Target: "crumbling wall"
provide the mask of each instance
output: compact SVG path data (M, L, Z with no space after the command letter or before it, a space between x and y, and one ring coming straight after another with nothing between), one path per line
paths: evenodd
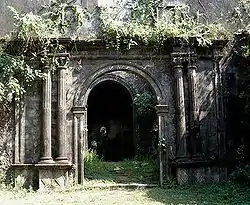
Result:
M222 23L227 24L226 20L232 17L233 10L238 4L238 0L199 0L195 1L191 0L172 0L170 1L162 1L167 5L176 5L184 3L189 4L193 13L197 13L198 10L200 14L202 14L200 18L207 22L207 21L212 22L216 22L220 21ZM4 0L0 2L0 24L2 29L0 31L0 37L10 33L13 29L13 24L14 22L10 12L9 12L7 6L11 6L17 9L21 13L26 13L31 12L36 13L40 10L41 6L48 2L48 0ZM107 0L77 0L73 1L91 10L97 6L102 6L106 5ZM113 5L112 1L107 1L110 3L107 5ZM232 24L228 24L228 28L233 25Z

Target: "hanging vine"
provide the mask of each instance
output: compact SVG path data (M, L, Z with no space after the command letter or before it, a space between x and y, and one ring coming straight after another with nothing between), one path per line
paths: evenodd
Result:
M124 47L128 49L134 46L143 44L144 45L152 44L156 48L161 47L168 38L179 38L187 41L191 38L195 38L200 46L211 46L214 40L225 40L230 38L230 35L222 24L217 23L209 24L201 23L198 16L194 16L190 11L190 7L186 5L179 6L169 9L165 9L161 17L157 17L156 10L158 4L149 1L148 6L150 7L147 12L144 7L143 1L138 1L134 7L130 6L131 12L131 17L128 22L118 18L119 16L112 17L107 13L113 13L113 10L104 9L102 16L102 29L104 38L110 47L116 47L118 50Z
M22 14L18 13L13 7L9 7L15 20L15 29L9 38L2 40L0 46L0 86L1 90L0 95L0 102L11 101L18 98L38 79L43 78L43 65L48 62L52 70L58 66L58 63L53 56L54 53L63 52L64 48L60 43L60 37L70 37L76 39L87 39L83 31L86 26L96 18L98 19L99 25L101 32L99 36L92 35L96 38L103 38L106 43L107 47L112 47L118 49L129 49L132 47L140 45L152 45L157 49L161 48L166 40L172 38L179 38L187 42L191 39L195 39L200 46L211 46L214 40L224 40L233 37L222 24L214 23L201 23L200 16L191 14L190 7L186 5L178 6L171 8L163 8L159 13L158 9L161 1L145 0L129 1L118 1L117 6L110 8L99 8L94 11L90 12L78 5L59 0L52 0L49 4L45 5L37 14L30 13ZM243 22L244 17L244 30L249 32L249 25L250 11L249 0L242 0L242 5L241 9L236 10L238 20ZM249 55L249 46L245 45L242 49L246 55Z

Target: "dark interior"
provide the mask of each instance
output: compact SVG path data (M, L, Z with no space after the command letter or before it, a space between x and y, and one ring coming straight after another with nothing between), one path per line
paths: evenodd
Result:
M122 85L118 83L111 81L106 81L99 84L93 88L89 96L88 101L88 122L89 136L88 140L89 144L89 148L91 148L97 152L98 156L102 158L107 161L117 161L128 158L132 158L135 153L133 131L133 105L131 96L127 89ZM106 134L102 131L106 129ZM118 131L111 131L116 130Z

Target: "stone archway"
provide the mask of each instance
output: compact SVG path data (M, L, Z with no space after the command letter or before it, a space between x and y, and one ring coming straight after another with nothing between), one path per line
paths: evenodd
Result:
M74 105L77 106L85 106L87 103L87 98L91 90L92 84L97 80L108 74L111 74L116 71L122 71L135 74L145 80L151 87L153 91L157 98L158 104L164 104L167 102L165 98L166 95L164 95L164 90L161 85L158 81L156 77L155 77L145 69L145 68L133 63L125 62L118 62L120 63L116 63L103 65L95 71L87 76L86 80L78 87L78 89L75 94L74 99Z
M82 162L83 151L86 150L87 138L88 138L87 117L87 106L88 98L90 93L94 87L98 82L105 81L106 76L116 76L114 72L121 71L127 73L131 73L139 77L145 81L151 88L157 99L157 106L156 106L159 131L159 135L158 139L159 143L159 147L160 179L160 184L164 183L163 182L163 177L167 178L167 168L163 166L163 160L168 160L167 153L169 151L162 149L162 143L167 137L166 121L167 107L166 103L167 101L165 93L162 86L158 81L147 69L136 64L125 62L116 62L116 63L104 65L97 69L92 73L87 76L85 81L79 86L75 94L74 99L73 116L74 114L74 128L76 128L74 131L74 141L80 145L75 145L80 152L76 158L80 157L80 160L76 159L74 160L80 162L78 168L79 179L79 183L83 183L84 173L84 166ZM118 83L124 84L126 88L125 81L119 80L118 79ZM162 175L165 170L165 176ZM128 89L132 93L132 89Z
M134 156L135 152L134 139L135 136L133 135L134 131L133 112L133 100L131 95L127 88L121 84L117 82L110 80L104 80L93 87L88 97L87 106L88 104L88 144L89 148L96 149L98 156L102 157L105 161L118 161L126 158L130 158Z

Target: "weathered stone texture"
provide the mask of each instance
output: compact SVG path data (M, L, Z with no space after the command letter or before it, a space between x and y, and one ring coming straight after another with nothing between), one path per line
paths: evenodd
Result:
M83 151L83 143L87 134L86 126L87 126L86 120L88 109L88 97L92 89L100 83L109 80L119 83L125 87L130 93L132 98L138 93L146 91L151 91L157 99L157 106L165 108L164 112L157 110L157 114L159 134L159 139L164 141L164 147L160 147L160 158L164 160L161 164L161 184L168 179L169 166L176 171L177 178L180 183L199 183L221 181L222 178L226 178L226 171L221 168L211 165L209 160L214 160L217 156L218 147L217 142L217 111L216 98L217 88L215 78L214 66L212 58L208 56L198 58L194 68L190 68L190 65L183 61L178 68L178 73L174 68L174 64L169 54L156 56L152 51L132 50L125 53L115 52L107 50L100 46L94 50L88 49L76 52L71 50L69 66L66 70L65 77L66 111L65 133L66 137L65 146L65 154L70 163L74 164L76 168L75 173L70 165L63 168L56 164L36 166L39 173L39 186L44 188L50 186L55 187L73 183L73 179L69 181L68 174L75 178L75 182L82 183L84 175L82 159L82 155L86 150L86 143ZM22 128L18 136L21 144L18 147L18 155L21 159L15 163L36 164L39 162L41 143L43 143L42 132L42 99L40 87L35 90L29 92L25 98L25 116L18 121ZM179 156L178 149L179 138L178 131L178 120L177 115L180 114L177 109L185 110L182 117L186 119L185 130L185 137L189 136L190 117L192 113L190 102L192 96L196 96L195 106L197 105L199 130L198 131L196 148L197 152L193 153L187 150ZM51 100L52 106L52 156L54 160L58 155L58 94L58 77L56 73L52 75L52 96ZM176 89L180 88L182 97L187 100L178 107L178 98L180 94ZM190 75L195 78L196 84L190 87ZM149 130L142 130L144 136L150 137ZM24 175L19 168L20 175L26 176L27 171L23 168ZM183 147L188 146L189 141L183 140ZM141 142L134 140L138 143L147 144L148 142L141 140ZM187 69L195 69L195 73L190 71ZM183 167L178 166L182 163ZM194 92L191 96L190 92Z
M216 106L215 93L217 88L215 86L215 76L212 60L199 60L197 67L197 86L198 84L197 91L198 110L199 115L198 116L199 120L200 132L200 137L202 149L203 153L209 157L216 157L214 152L217 148L216 144L217 136L217 125Z
M36 189L38 188L38 173L34 166L31 165L19 166L18 165L14 167L14 183L15 187L21 188L25 188L27 189L31 188Z
M25 99L25 112L24 121L23 121L21 126L25 126L25 137L24 150L25 150L23 158L21 161L23 163L33 164L38 162L40 156L40 152L41 126L41 96L40 92L41 90L39 85L37 85L33 91L28 91L26 96ZM22 133L20 133L20 137L22 137Z
M54 188L65 188L70 186L74 184L73 182L73 178L72 171L71 167L65 166L50 166L52 167L44 166L37 166L37 167L39 171L39 190L44 190Z

